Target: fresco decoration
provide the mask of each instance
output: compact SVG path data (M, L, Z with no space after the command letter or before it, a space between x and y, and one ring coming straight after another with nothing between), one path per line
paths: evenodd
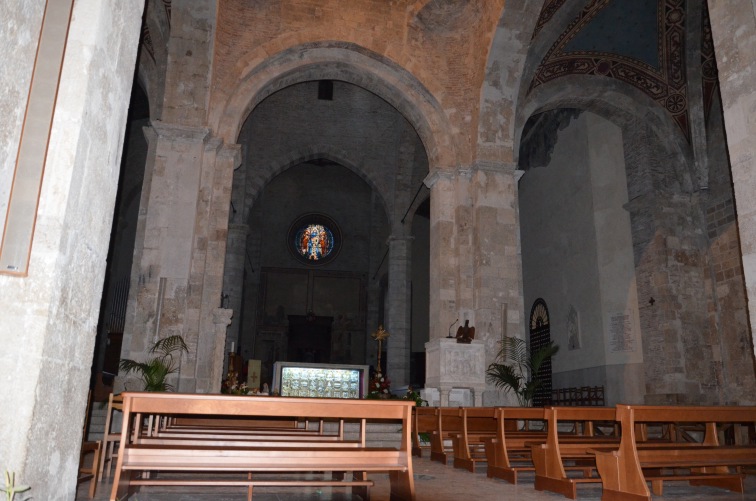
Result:
M535 75L528 92L545 83L567 75L592 75L617 79L633 86L653 99L668 112L689 141L688 98L685 63L685 0L634 0L630 10L627 4L619 0L595 0L590 2L560 35L545 56ZM655 16L656 22L640 23L648 18L649 13Z
M146 51L154 63L155 60L154 49L148 25L145 21L142 25L141 36L141 40L140 44Z
M163 3L168 23L168 26L170 30L171 22L171 1L173 0L163 0Z
M703 98L705 118L708 122L709 115L718 89L718 70L716 60L708 8L708 4L704 1L702 29L702 42L701 53Z
M543 6L533 33L532 38L534 39L545 25L550 21L559 8L563 6L566 0L546 0Z
M327 263L336 257L341 245L341 233L337 224L329 217L322 214L309 214L298 217L291 226L288 233L289 248L299 261L312 265L319 265Z

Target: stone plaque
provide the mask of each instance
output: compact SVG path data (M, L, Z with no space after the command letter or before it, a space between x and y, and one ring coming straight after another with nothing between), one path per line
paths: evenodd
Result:
M629 311L620 313L615 313L610 316L609 325L611 352L631 352L635 351L635 343L632 326L632 317Z

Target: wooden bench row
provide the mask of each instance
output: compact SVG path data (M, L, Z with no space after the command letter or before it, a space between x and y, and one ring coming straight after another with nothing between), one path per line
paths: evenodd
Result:
M756 464L756 444L738 446L725 444L719 437L722 427L734 423L752 426L756 419L756 407L618 406L614 408L601 407L493 408L416 408L413 418L413 453L420 456L419 435L425 432L430 438L431 459L447 463L449 454L453 454L453 466L474 471L477 462L487 462L487 476L517 483L518 472L535 471L535 488L559 493L576 500L578 484L602 482L604 490L603 501L626 501L651 500L651 495L646 484L650 481L654 494L661 495L664 480L683 480L695 485L712 485L743 493L743 477L738 468ZM702 431L698 440L685 427L697 423ZM569 470L578 470L581 476L567 475Z
M254 486L290 486L347 487L364 499L369 498L369 488L374 483L367 478L370 472L389 472L391 500L415 500L415 494L410 451L411 412L414 402L401 400L357 400L235 396L223 395L126 392L123 396L124 421L112 492L111 501L126 499L144 485L184 485L239 486L247 489L247 499L251 501ZM367 422L386 422L401 425L402 435L399 447L369 447L366 442ZM344 422L357 422L360 428L358 440L345 440L343 430ZM280 421L321 422L318 431L297 425L281 426ZM337 432L324 433L323 421L339 422ZM313 472L331 473L331 477L313 476ZM254 417L264 421L250 422ZM184 473L198 473L192 477Z

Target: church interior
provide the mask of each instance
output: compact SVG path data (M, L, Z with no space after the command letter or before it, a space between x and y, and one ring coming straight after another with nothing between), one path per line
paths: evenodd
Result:
M387 376L396 391L418 388L432 405L514 405L512 398L484 377L506 336L559 345L548 366L548 389L602 386L606 404L756 405L756 366L751 325L756 319L756 245L756 178L753 174L756 127L756 8L751 1L661 0L157 0L66 0L68 17L55 17L43 0L4 5L0 38L8 48L0 102L7 119L0 126L0 221L4 221L0 268L0 467L20 473L38 499L74 499L78 450L90 389L100 402L112 391L137 390L140 382L118 372L120 359L143 360L157 339L180 334L188 348L172 383L180 393L217 393L232 363L256 389L274 388L276 362L366 366ZM34 122L42 69L55 67L47 125ZM450 339L464 326L475 327L469 349ZM59 44L46 37L48 24L60 25ZM46 134L39 147L30 146L35 126ZM25 159L42 154L34 173ZM376 344L375 332L384 326L388 337Z

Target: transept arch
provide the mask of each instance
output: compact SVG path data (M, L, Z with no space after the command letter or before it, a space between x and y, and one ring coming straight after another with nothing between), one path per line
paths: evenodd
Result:
M518 107L515 138L516 154L519 154L520 145L527 120L535 114L559 108L574 108L590 111L616 124L624 130L636 123L641 123L650 128L658 139L658 143L665 151L674 167L677 181L681 192L689 193L694 190L694 164L690 145L680 129L663 109L642 93L624 83L598 77L570 75L540 86L532 91ZM581 89L581 94L576 93L574 89ZM669 188L657 183L659 188Z
M455 144L456 138L440 104L430 91L408 71L386 58L352 43L336 42L318 42L287 48L266 59L260 57L260 52L267 54L263 47L242 64L246 69L237 79L238 83L225 103L210 112L210 125L226 143L235 142L244 121L257 104L276 91L297 83L319 79L339 80L354 84L380 97L396 109L409 121L422 141L427 153L431 170L453 168L459 165L458 149Z

